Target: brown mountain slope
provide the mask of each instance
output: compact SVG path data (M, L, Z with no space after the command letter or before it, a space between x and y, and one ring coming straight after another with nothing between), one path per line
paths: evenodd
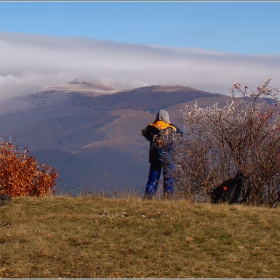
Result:
M110 112L114 119L105 125L98 128L95 132L98 135L103 135L103 140L99 139L93 139L96 137L93 133L89 143L80 146L72 144L73 150L68 149L64 146L60 150L57 147L45 149L43 145L37 148L33 154L40 161L46 162L52 166L59 169L60 178L59 191L69 192L69 190L75 190L76 194L83 190L119 190L124 188L135 189L143 189L147 175L148 161L148 149L149 143L145 140L141 134L141 130L155 117L151 114L143 111L125 110L119 110ZM27 135L24 141L28 141ZM71 142L69 137L69 147Z

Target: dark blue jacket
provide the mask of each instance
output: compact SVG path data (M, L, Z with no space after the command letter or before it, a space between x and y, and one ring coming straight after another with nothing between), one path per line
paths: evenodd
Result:
M162 121L158 121L148 125L145 129L142 130L142 135L150 142L149 159L149 163L161 165L170 164L174 163L174 156L175 152L173 142L173 138L174 134L178 134L183 135L183 133L178 127L173 124L168 124Z

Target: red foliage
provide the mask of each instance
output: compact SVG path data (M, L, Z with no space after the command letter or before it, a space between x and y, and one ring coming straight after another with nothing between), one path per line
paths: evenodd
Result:
M40 197L55 193L55 188L56 184L55 181L58 176L57 171L49 166L44 164L40 166L37 160L32 156L28 155L29 152L26 147L23 153L19 152L11 143L3 142L0 145L0 194L9 194L13 197L28 196L36 196Z

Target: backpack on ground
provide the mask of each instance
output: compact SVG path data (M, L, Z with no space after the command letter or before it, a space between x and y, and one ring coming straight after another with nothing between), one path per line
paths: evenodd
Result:
M248 180L246 185L245 187L245 182L248 178L244 175L242 171L238 171L235 176L234 178L230 178L225 181L212 191L211 198L211 203L224 203L226 202L230 204L235 203L243 203L249 198L251 190L250 183Z

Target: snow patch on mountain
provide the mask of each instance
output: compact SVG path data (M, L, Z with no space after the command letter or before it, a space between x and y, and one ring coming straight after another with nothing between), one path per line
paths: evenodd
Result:
M98 83L93 83L84 81L77 79L71 81L64 84L55 86L49 87L44 88L42 92L48 92L52 91L63 93L81 93L87 95L96 96L104 94L113 94L119 92L120 90L114 88L107 85L102 84Z

